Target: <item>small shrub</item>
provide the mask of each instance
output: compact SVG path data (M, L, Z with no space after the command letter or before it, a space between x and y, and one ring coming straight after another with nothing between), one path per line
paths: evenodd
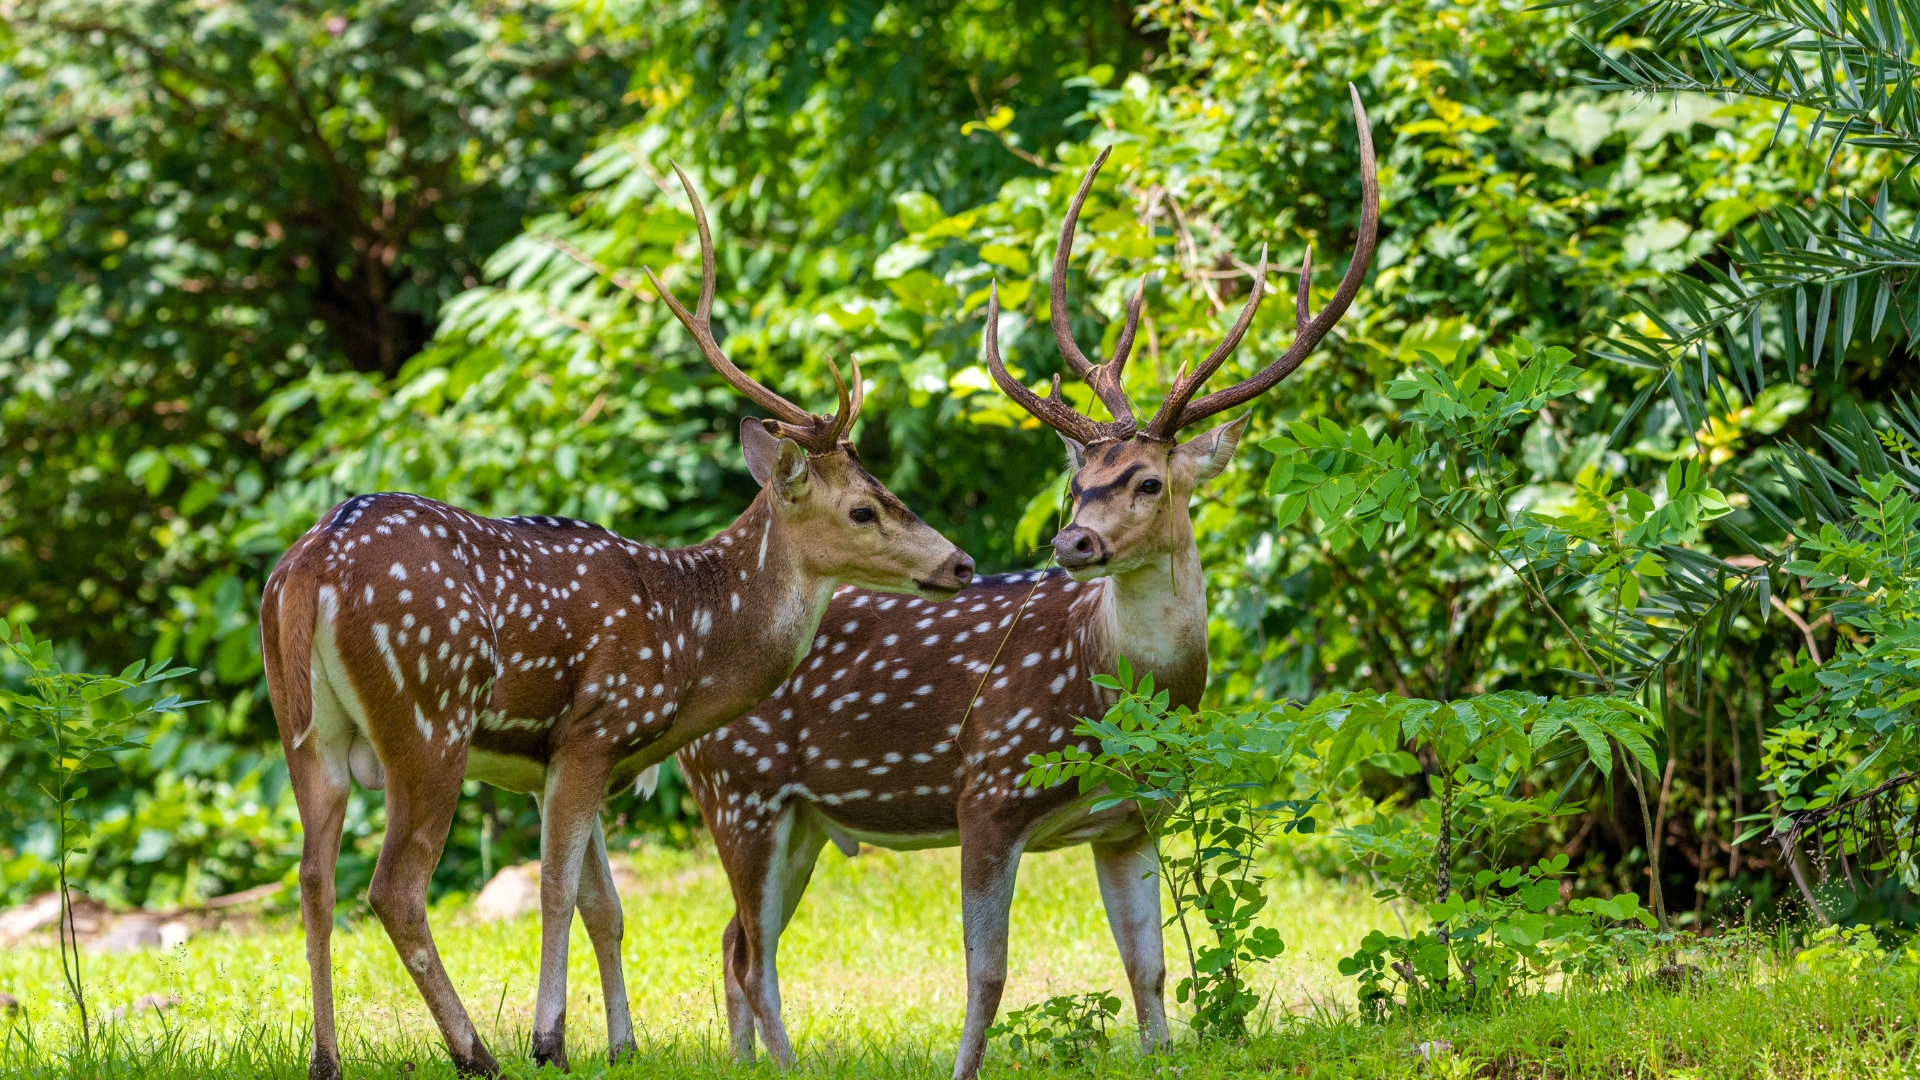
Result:
M1079 995L1057 995L1042 1002L1008 1014L1003 1021L989 1028L988 1039L1003 1039L1014 1053L1067 1066L1079 1065L1091 1056L1104 1053L1111 1047L1110 1029L1117 1025L1121 1000L1107 990Z
M130 690L158 694L160 684L189 673L191 668L169 668L170 661L134 662L116 676L66 671L54 657L50 641L36 638L29 626L0 619L0 654L24 670L25 693L0 689L0 735L36 745L48 760L48 779L41 789L54 811L56 868L61 906L58 929L62 974L77 1011L83 1044L90 1036L79 945L74 935L69 857L86 854L84 823L75 815L75 804L87 798L86 776L92 771L111 764L113 755L144 746L134 727L141 718L202 703L168 695L141 703L131 699Z
M1023 783L1042 788L1077 778L1082 791L1095 795L1094 811L1133 801L1156 836L1162 878L1170 892L1189 962L1189 974L1175 986L1176 1001L1193 1004L1192 1030L1199 1036L1242 1040L1248 1035L1247 1021L1261 1001L1249 986L1248 966L1270 962L1285 950L1277 930L1254 923L1268 901L1259 856L1277 834L1313 831L1312 800L1272 796L1288 784L1300 725L1285 708L1257 707L1240 713L1170 707L1167 692L1156 692L1151 674L1137 680L1127 660L1120 658L1117 678L1101 675L1092 681L1119 696L1102 720L1081 720L1075 733L1100 740L1097 754L1070 744L1060 750L1030 756ZM1187 913L1197 913L1208 933L1197 937L1189 931Z
M1560 881L1569 861L1563 853L1524 869L1482 870L1472 878L1473 895L1458 894L1428 907L1435 929L1404 938L1374 931L1338 966L1342 974L1357 979L1363 1015L1382 1020L1399 1011L1419 1012L1472 1006L1536 987L1550 974L1596 977L1615 970L1636 970L1661 944L1654 918L1631 893L1605 899L1583 898L1561 905Z

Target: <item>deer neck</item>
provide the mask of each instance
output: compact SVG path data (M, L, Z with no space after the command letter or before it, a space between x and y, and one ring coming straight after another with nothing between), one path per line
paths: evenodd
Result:
M1100 602L1093 614L1105 669L1111 671L1120 656L1126 657L1137 673L1152 672L1158 687L1171 690L1174 704L1197 705L1206 683L1208 666L1205 579L1198 551L1189 533L1179 545L1142 567L1106 578Z
M675 729L699 730L727 720L764 699L792 673L807 650L838 582L807 570L787 524L774 509L764 491L738 520L712 540L678 551L693 580L689 599L679 599L669 627L674 638L686 631L689 666L680 683L688 690Z

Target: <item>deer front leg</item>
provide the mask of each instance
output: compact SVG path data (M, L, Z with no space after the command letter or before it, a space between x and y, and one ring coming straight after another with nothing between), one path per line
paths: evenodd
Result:
M1025 838L1008 839L991 827L969 830L962 820L962 909L968 983L968 1004L953 1076L955 1080L972 1080L980 1068L984 1054L987 1029L995 1019L1007 978L1007 947L1010 911Z
M624 930L624 917L612 874L602 823L597 812L593 815L587 855L582 861L578 898L578 909L596 956L606 1010L610 1061L616 1063L634 1049L631 1015L621 964L621 947Z
M565 1042L566 973L571 922L577 905L583 864L592 845L602 795L611 766L589 755L556 757L548 770L542 806L541 901L541 957L531 1049L536 1065L550 1064L568 1070Z
M1091 845L1106 914L1127 975L1136 1010L1137 1023L1144 1051L1151 1052L1168 1044L1169 1036L1163 1000L1165 966L1160 899L1160 878L1151 835L1145 833L1116 843Z

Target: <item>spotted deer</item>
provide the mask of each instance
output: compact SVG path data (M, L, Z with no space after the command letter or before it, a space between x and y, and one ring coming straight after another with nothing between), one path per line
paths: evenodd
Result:
M703 269L699 298L691 314L655 281L654 286L721 376L775 418L742 423L741 446L760 493L733 524L705 543L674 550L646 546L584 522L548 517L485 518L412 494L365 495L338 504L280 560L267 582L260 615L270 692L304 829L300 896L314 998L313 1078L340 1076L329 965L336 863L351 780L386 793L387 829L367 898L425 999L460 1073L493 1074L498 1070L450 982L427 924L426 886L442 850L464 778L535 795L541 809L541 958L531 1047L536 1061L566 1066L564 1035L568 932L577 906L598 961L613 1058L633 1048L633 1036L620 960L623 923L598 815L605 792L642 778L688 742L740 716L778 687L797 666L838 583L915 595L917 604L951 597L971 580L973 563L864 471L845 437L860 408L858 368L832 416L809 415L731 364L713 338L714 253L703 207L682 173L698 226Z
M1190 375L1184 366L1155 416L1141 429L1121 383L1143 307L1144 287L1134 293L1111 361L1094 365L1075 344L1067 320L1066 273L1078 215L1107 154L1089 169L1065 218L1051 272L1052 327L1066 365L1089 384L1115 420L1096 422L1061 400L1057 375L1048 397L1038 397L1009 375L998 354L998 295L989 301L984 346L990 372L1003 391L1062 436L1071 464L1072 519L1051 542L1060 569L987 576L946 602L888 596L850 586L837 591L802 666L761 705L681 751L678 761L702 809L731 883L737 910L723 933L724 978L733 1053L750 1061L757 1032L777 1062L793 1057L780 1012L776 947L827 841L852 856L860 843L903 849L959 845L969 998L953 1076L974 1077L1005 985L1009 910L1022 853L1087 843L1148 1049L1167 1040L1160 906L1154 847L1132 805L1095 812L1071 784L1041 790L1019 785L1025 756L1074 742L1076 719L1103 714L1112 697L1088 681L1126 657L1182 706L1198 704L1208 673L1206 584L1186 507L1195 489L1223 471L1246 426L1245 416L1179 444L1176 432L1266 392L1298 367L1349 307L1368 269L1378 229L1378 190L1369 124L1356 92L1353 100L1361 150L1363 207L1354 257L1326 309L1308 319L1309 262L1299 270L1296 341L1281 357L1241 383L1194 399L1246 334L1264 293L1265 255L1238 321Z

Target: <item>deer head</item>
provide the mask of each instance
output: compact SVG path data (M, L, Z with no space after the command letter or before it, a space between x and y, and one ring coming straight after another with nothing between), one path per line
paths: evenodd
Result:
M691 335L705 357L728 383L773 415L769 419L747 418L740 427L740 441L749 469L807 573L869 589L912 593L934 601L949 598L972 581L973 560L914 514L861 466L848 434L861 409L863 385L857 362L851 364L851 379L843 379L837 365L828 362L838 390L838 408L833 415L811 414L761 384L729 360L712 334L710 314L715 291L715 252L704 208L685 172L673 165L690 201L701 245L702 282L694 311L690 312L646 268L652 286Z
M1066 272L1079 212L1109 151L1104 151L1087 172L1066 216L1054 260L1050 292L1053 330L1066 365L1086 382L1115 419L1101 423L1079 412L1062 398L1057 374L1048 395L1040 398L1008 374L999 356L997 290L990 299L985 339L988 367L1001 389L1034 416L1055 429L1066 444L1071 466L1072 520L1053 540L1057 562L1080 581L1120 573L1156 562L1172 548L1192 546L1191 524L1184 510L1194 489L1223 472L1246 426L1245 415L1181 444L1175 437L1183 428L1260 396L1298 368L1347 310L1365 277L1378 234L1378 184L1369 122L1356 90L1350 87L1360 143L1363 204L1355 252L1333 298L1317 317L1308 318L1311 249L1298 274L1295 341L1283 355L1244 381L1195 399L1196 393L1236 349L1247 332L1263 297L1267 263L1264 249L1243 311L1222 340L1191 373L1184 362L1167 396L1145 428L1140 427L1121 382L1144 305L1144 279L1133 296L1111 360L1093 364L1073 340L1066 312Z

